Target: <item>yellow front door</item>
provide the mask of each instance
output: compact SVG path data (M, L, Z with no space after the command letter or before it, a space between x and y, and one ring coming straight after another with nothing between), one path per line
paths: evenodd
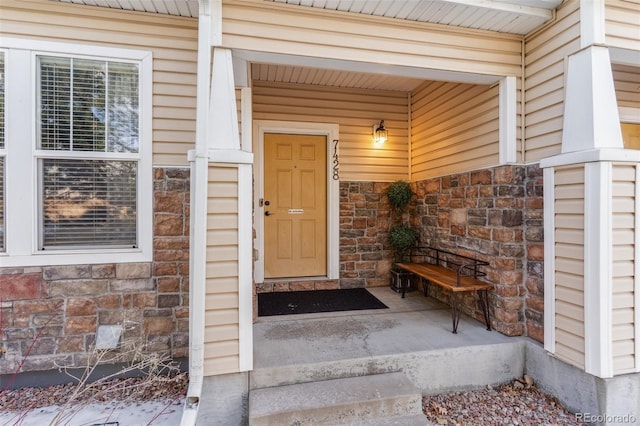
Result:
M265 278L276 278L314 276L325 276L327 272L327 251L326 244L327 236L326 137L317 135L265 134L264 138L265 178L264 206L265 252Z

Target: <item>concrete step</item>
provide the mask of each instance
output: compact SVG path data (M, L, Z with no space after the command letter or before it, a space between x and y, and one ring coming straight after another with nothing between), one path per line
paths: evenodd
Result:
M251 426L278 425L338 425L351 424L381 418L397 416L414 416L422 413L421 394L406 377L403 373L392 373L328 380L252 390L249 395L249 422Z
M359 422L350 423L350 426L431 426L435 424L429 421L424 414L417 414L419 415L405 416L401 416L387 417L367 420Z

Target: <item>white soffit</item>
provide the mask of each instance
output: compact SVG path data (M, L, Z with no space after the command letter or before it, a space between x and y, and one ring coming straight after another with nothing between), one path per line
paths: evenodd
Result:
M563 0L263 0L269 2L370 15L420 22L430 23L524 35L542 25L553 17L553 10L559 6ZM62 2L154 13L198 18L198 0L56 0Z
M563 0L264 0L278 3L355 13L422 22L524 35L553 18L553 10L559 6Z
M198 0L53 0L68 3L72 3L93 6L105 7L117 9L180 16L198 18Z

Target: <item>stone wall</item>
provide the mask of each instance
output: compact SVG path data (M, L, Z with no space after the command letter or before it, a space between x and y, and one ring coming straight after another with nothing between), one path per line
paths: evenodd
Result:
M392 262L392 255L388 241L388 232L391 220L389 204L385 194L389 183L359 182L340 182L340 288L371 287L389 285L390 281L390 269Z
M158 169L154 170L154 248L153 263L137 263L30 267L26 268L0 268L0 347L6 351L0 360L0 374L13 374L21 366L20 371L51 370L59 366L82 367L95 342L98 326L119 325L124 328L123 338L136 340L149 351L169 352L175 358L188 356L189 283L189 171L184 169Z
M417 200L416 210L412 218L413 225L421 229L421 244L431 246L480 259L489 262L485 279L495 285L491 302L493 327L506 335L528 335L542 342L543 332L543 236L542 173L538 166L504 166L495 168L425 180L414 184ZM464 301L464 312L481 320L481 312L475 298L469 294ZM443 299L449 295L440 295Z

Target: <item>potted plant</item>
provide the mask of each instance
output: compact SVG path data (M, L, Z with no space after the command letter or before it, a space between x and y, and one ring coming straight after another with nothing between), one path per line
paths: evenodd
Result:
M394 264L403 262L407 257L411 248L418 242L418 232L409 226L408 207L414 194L408 181L399 180L392 183L387 190L387 197L392 210L391 214L392 224L389 231L389 241L394 253ZM403 286L403 280L408 280L408 274L393 267L391 268L391 287L396 291L401 291Z

